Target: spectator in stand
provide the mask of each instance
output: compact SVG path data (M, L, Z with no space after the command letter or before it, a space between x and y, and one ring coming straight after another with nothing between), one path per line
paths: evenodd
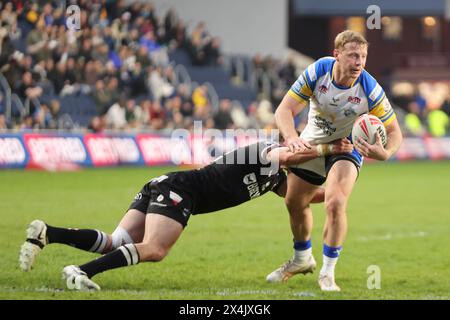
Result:
M220 130L230 129L234 129L235 127L231 114L232 105L229 99L224 99L220 101L219 105L219 109L217 113L216 113L214 117L215 127Z
M140 123L142 128L145 128L149 126L150 120L150 114L152 102L148 99L143 99L145 100L142 100L140 105L142 110L140 115L139 120Z
M78 56L84 57L84 58L86 62L93 60L92 53L92 39L88 38L86 38L82 40L82 44L81 48L78 53Z
M417 104L417 105L419 112L418 114L422 121L423 120L424 120L426 115L427 107L427 102L425 98L421 93L418 87L415 88L415 93L413 99L413 103Z
M259 120L260 126L261 128L269 130L275 127L275 117L272 109L272 104L267 100L262 100L259 104L259 105L256 112L257 119Z
M0 67L3 71L3 66L9 63L10 59L13 54L15 50L13 43L12 43L9 35L8 28L7 26L3 25L2 20L0 20Z
M34 113L34 127L38 129L49 129L52 121L52 116L49 109L47 104L42 102L41 101L41 105L38 107Z
M174 94L175 90L174 86L165 79L164 78L162 72L162 67L158 67L153 69L150 73L148 81L149 89L151 91L152 95L155 100L160 100L160 99L169 97Z
M144 70L145 70L152 65L151 60L150 60L147 47L144 46L140 46L136 54L136 62L139 62L142 66Z
M177 36L177 26L179 22L179 19L174 9L170 8L166 13L165 17L164 18L164 43L169 44L172 40L176 40Z
M209 104L208 93L208 89L206 85L202 85L195 88L192 94L192 100L195 109L199 108L203 108L207 106Z
M56 99L52 99L50 102L50 113L51 117L50 128L53 129L57 129L58 127L58 122L60 118L60 112L61 106L60 101Z
M235 128L241 128L245 129L249 128L250 124L250 120L245 111L240 103L233 103L230 114L234 124Z
M166 115L164 110L161 105L161 103L157 100L155 100L152 104L150 108L150 128L154 130L159 130L164 128L166 123Z
M106 90L104 81L102 79L98 79L100 80L97 80L95 86L95 90L93 90L93 98L96 105L97 115L101 115L105 113L111 101L110 97L107 92Z
M130 96L132 97L136 97L147 94L147 88L145 82L145 73L140 63L136 62L134 65L134 67L130 73Z
M11 27L12 26L16 25L17 21L17 14L14 9L13 6L12 2L7 2L4 7L0 14L0 21L4 22L7 25Z
M109 108L105 116L106 124L107 128L111 129L120 130L126 128L127 123L125 113L126 99L123 95L120 99Z
M26 39L27 46L27 50L30 55L32 55L35 60L38 61L48 58L50 54L48 46L48 42L49 38L45 28L45 23L44 19L39 19L36 25L36 29L33 29L28 35Z
M39 98L41 96L42 92L42 88L36 85L36 82L31 72L27 71L23 73L21 82L18 85L15 89L22 101L24 101L27 99Z
M430 111L427 118L429 126L429 130L432 136L435 137L444 137L450 130L450 120L448 115L443 111L439 109L435 109L431 111Z
M5 131L9 129L11 129L11 127L7 120L6 121L6 116L2 113L0 113L0 132Z
M450 88L448 88L449 91L445 100L442 104L441 106L441 110L444 111L450 118Z
M104 131L105 127L105 118L103 117L98 116L94 116L91 120L88 126L88 129L92 131L94 133L100 133Z
M409 105L409 111L406 115L404 119L404 122L405 128L408 134L414 136L420 136L424 134L424 128L421 121L419 114L420 114L420 110L418 104L412 101Z
M151 3L133 3L129 6L126 1L111 1L103 0L91 2L84 0L77 2L81 7L81 30L77 32L70 32L66 30L64 13L56 3L47 1L23 5L23 1L17 0L12 4L8 1L0 12L0 23L8 28L4 33L0 24L0 68L15 91L19 87L23 98L43 96L40 90L45 89L45 95L57 94L61 96L80 92L84 94L90 92L96 100L99 113L103 113L112 102L117 101L119 92L126 92L133 96L153 94L155 100L166 100L171 110L164 110L164 123L173 122L175 116L177 127L184 123L190 125L193 115L190 93L181 85L177 88L173 68L168 65L168 57L166 49L160 44L168 44L170 48L187 49L186 29L184 22L179 18L174 10L170 10L163 19L159 19ZM222 63L220 51L220 40L209 35L203 23L199 23L192 33L193 43L197 44L200 51L199 64L217 65ZM24 33L22 39L26 39L26 48L28 55L20 57L16 55L10 38L21 36L16 24L19 18L22 25L28 24L32 29ZM208 98L202 100L201 87L193 98L197 107L206 109L196 110L196 118L206 119L211 113ZM25 84L22 76L31 70L41 74L42 84L35 79L29 83L27 73ZM179 92L180 97L176 100L170 99ZM97 83L98 78L103 80L103 85ZM159 127L159 119L154 126ZM43 126L41 121L37 126ZM10 37L4 35L6 31Z
M220 49L221 45L220 40L218 37L213 37L211 41L207 45L205 51L207 64L215 66L224 64L223 63L223 58L221 54Z
M256 129L260 129L261 128L260 123L256 115L258 107L258 103L255 101L254 101L250 103L247 109L248 115L248 128Z
M181 107L180 112L181 113L183 117L188 118L192 118L193 114L193 106L191 102L190 101L187 101L183 102Z
M23 130L30 130L34 129L34 124L33 117L30 115L26 115L28 116L25 116L22 122L19 126L20 129Z
M142 110L140 106L136 104L134 99L128 99L126 103L125 116L127 122L127 126L128 128L139 129L142 125L140 121L142 117Z

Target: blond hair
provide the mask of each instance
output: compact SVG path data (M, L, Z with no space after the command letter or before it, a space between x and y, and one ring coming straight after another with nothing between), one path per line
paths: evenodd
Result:
M344 47L344 45L348 43L355 42L361 45L369 45L368 41L364 38L364 36L359 33L355 31L349 30L345 30L337 35L334 41L335 49L340 49L338 48Z

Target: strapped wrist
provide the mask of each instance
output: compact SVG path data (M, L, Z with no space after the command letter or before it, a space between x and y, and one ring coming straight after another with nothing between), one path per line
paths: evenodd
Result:
M316 146L317 150L318 156L325 156L331 154L332 154L333 150L333 144L320 144Z

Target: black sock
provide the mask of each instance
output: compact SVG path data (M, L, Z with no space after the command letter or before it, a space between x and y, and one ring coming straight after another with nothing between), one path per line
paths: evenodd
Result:
M103 232L97 230L87 229L74 229L60 228L47 225L47 235L48 243L57 243L66 244L79 249L87 251L102 253L106 245L107 241L107 235Z
M136 264L140 261L139 254L134 244L127 244L122 246L115 250L85 264L80 266L80 269L85 272L90 279L95 275L102 272L108 270Z

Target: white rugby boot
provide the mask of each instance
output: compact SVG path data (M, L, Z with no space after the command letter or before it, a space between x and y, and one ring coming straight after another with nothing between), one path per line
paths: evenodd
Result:
M97 291L101 290L100 286L90 279L88 277L86 273L81 270L78 266L70 265L63 268L62 274L62 278L66 281L67 288L71 290L88 291Z
M280 267L271 273L266 277L266 280L271 283L282 282L286 281L293 276L297 274L302 274L313 273L316 267L316 262L312 254L304 260L299 262L294 261L294 259L291 259Z
M26 272L30 271L32 269L37 257L42 249L48 243L46 235L47 227L43 221L39 220L33 220L29 225L26 231L27 238L21 247L19 257L19 264L21 269Z
M322 291L331 292L340 292L341 290L340 288L335 282L334 276L327 274L320 274L319 277L318 282L320 287Z

